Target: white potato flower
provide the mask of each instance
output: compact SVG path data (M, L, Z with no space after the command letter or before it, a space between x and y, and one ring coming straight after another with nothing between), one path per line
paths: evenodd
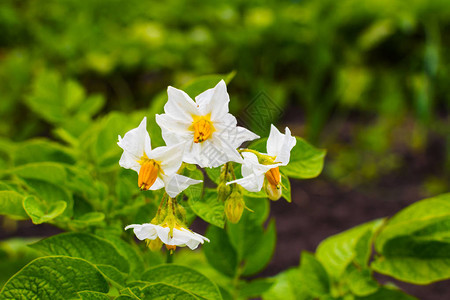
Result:
M222 79L214 88L207 90L196 97L194 102L184 91L168 86L168 101L164 107L165 114L156 115L156 121L162 130L162 135L167 145L183 144L185 148L183 161L187 163L197 164L201 167L216 167L230 161L242 163L242 158L236 150L243 142L253 140L260 137L250 131L242 127L237 126L237 122L235 117L229 113L228 105L230 100L227 91L225 82Z
M175 248L177 246L182 247L186 246L193 250L197 248L199 244L203 244L205 241L209 242L211 241L207 238L190 230L180 226L173 228L172 233L168 226L157 225L149 223L143 224L134 224L126 226L125 230L133 228L134 233L139 240L154 240L158 238L171 249ZM175 246L175 247L171 247L169 246Z
M201 180L196 180L177 174L182 163L183 149L182 145L176 145L159 147L152 150L150 137L146 129L146 118L144 118L138 127L127 132L123 138L119 137L118 145L124 150L119 162L120 166L125 168L135 170L138 174L138 186L143 190L157 190L164 187L168 195L173 198L189 186L195 184L202 182Z
M255 153L243 151L244 162L241 169L243 178L238 179L227 183L228 184L237 183L250 192L259 192L262 188L266 179L266 192L271 200L275 200L279 199L281 195L281 175L279 171L279 166L285 166L289 163L291 150L296 145L296 138L291 136L291 132L287 126L285 130L285 134L280 133L274 125L271 125L271 131L266 146L267 150L267 154L263 154L264 161L261 161Z

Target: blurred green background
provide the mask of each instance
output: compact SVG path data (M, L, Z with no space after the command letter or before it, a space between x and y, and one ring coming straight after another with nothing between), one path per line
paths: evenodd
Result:
M116 111L127 114L139 109L155 113L155 102L162 97L168 84L179 88L192 79L208 74L236 74L229 86L232 111L242 123L261 135L267 134L270 122L290 126L294 134L302 136L314 144L329 150L324 176L339 185L351 188L373 184L394 172L400 172L412 164L416 165L421 187L425 195L448 191L450 179L450 50L450 2L446 0L390 0L254 1L194 1L92 0L88 1L68 0L29 1L1 0L0 7L0 128L1 143L18 142L34 137L48 137L68 143L76 143L77 139L91 129L93 120ZM261 122L259 109L268 104L275 110Z

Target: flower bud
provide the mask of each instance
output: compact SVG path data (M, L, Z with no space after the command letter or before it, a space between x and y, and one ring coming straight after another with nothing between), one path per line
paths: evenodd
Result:
M224 201L230 196L231 190L231 186L226 184L225 182L221 182L218 186L217 188L218 196L219 201Z
M242 194L239 190L234 190L231 194L227 199L225 202L225 213L226 215L228 220L232 223L238 223L242 215L245 205Z

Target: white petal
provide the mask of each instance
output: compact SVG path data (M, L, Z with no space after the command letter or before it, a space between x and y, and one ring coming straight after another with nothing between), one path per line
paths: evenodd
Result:
M177 172L180 168L182 163L182 159L184 151L184 145L183 143L171 146L164 146L156 148L149 153L148 156L149 158L159 162L164 175L170 176Z
M118 145L130 156L138 160L143 156L145 150L151 150L151 142L150 137L146 129L146 117L144 117L139 126L127 132L124 136L124 138L119 137Z
M174 245L178 246L183 247L191 240L191 235L178 229L174 228L173 231L173 237L169 238L169 245Z
M238 184L248 191L253 192L259 192L261 189L263 185L264 179L264 174L251 174L251 175L235 180L228 182L227 181L227 185L234 183Z
M272 124L271 123L271 128L269 136L267 142L267 153L271 156L278 156L279 152L279 149L282 147L284 135L280 133L280 131Z
M133 228L134 233L139 240L143 240L148 239L152 240L156 238L157 234L156 225L148 223L144 223L146 224L134 224L126 226L125 229L126 230Z
M168 227L164 227L157 225L155 228L157 232L157 235L163 243L169 245L170 239L169 234L170 230Z
M176 119L190 121L191 124L193 120L193 115L198 114L198 110L197 105L184 91L168 86L168 102L165 104L164 109L165 113Z
M126 151L124 151L119 161L119 165L124 168L129 169L131 169L139 173L141 165L138 162L139 159L132 155Z
M196 102L199 106L199 109L202 115L205 115L211 113L211 120L218 120L224 116L228 113L228 105L230 100L229 97L224 80L221 80L215 87L204 92L196 97Z
M192 118L186 119L180 119L174 118L172 115L166 114L157 115L155 117L156 122L160 127L170 131L183 132L188 132L193 133L188 129L192 122L193 122Z
M165 140L166 145L170 146L181 143L185 143L188 144L189 142L193 143L193 136L192 132L171 131L166 129L162 128L162 135L164 142Z
M155 181L151 187L150 186L149 190L156 190L160 189L164 187L164 183L162 179L158 177L157 177Z
M281 134L275 127L276 126L271 125L271 130L267 144L267 150L268 154L272 156L276 156L276 161L282 163L280 164L284 166L288 164L290 159L290 153L292 149L295 145L296 141L295 137L292 137L290 131L288 127L285 128L285 134Z
M175 174L170 177L168 176L164 176L163 178L165 185L165 189L168 195L173 198L183 191L191 185L200 183L203 181L199 180L196 180L182 175L176 174Z
M280 165L281 164L264 165L259 163L257 156L253 153L249 152L243 152L242 154L244 158L244 162L242 165L242 174L244 177L253 174L264 174L271 169L276 167Z

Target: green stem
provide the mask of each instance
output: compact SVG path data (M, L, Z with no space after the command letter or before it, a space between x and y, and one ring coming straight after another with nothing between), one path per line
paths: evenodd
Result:
M167 254L166 259L166 263L169 264L173 263L173 250L167 250L166 252Z

